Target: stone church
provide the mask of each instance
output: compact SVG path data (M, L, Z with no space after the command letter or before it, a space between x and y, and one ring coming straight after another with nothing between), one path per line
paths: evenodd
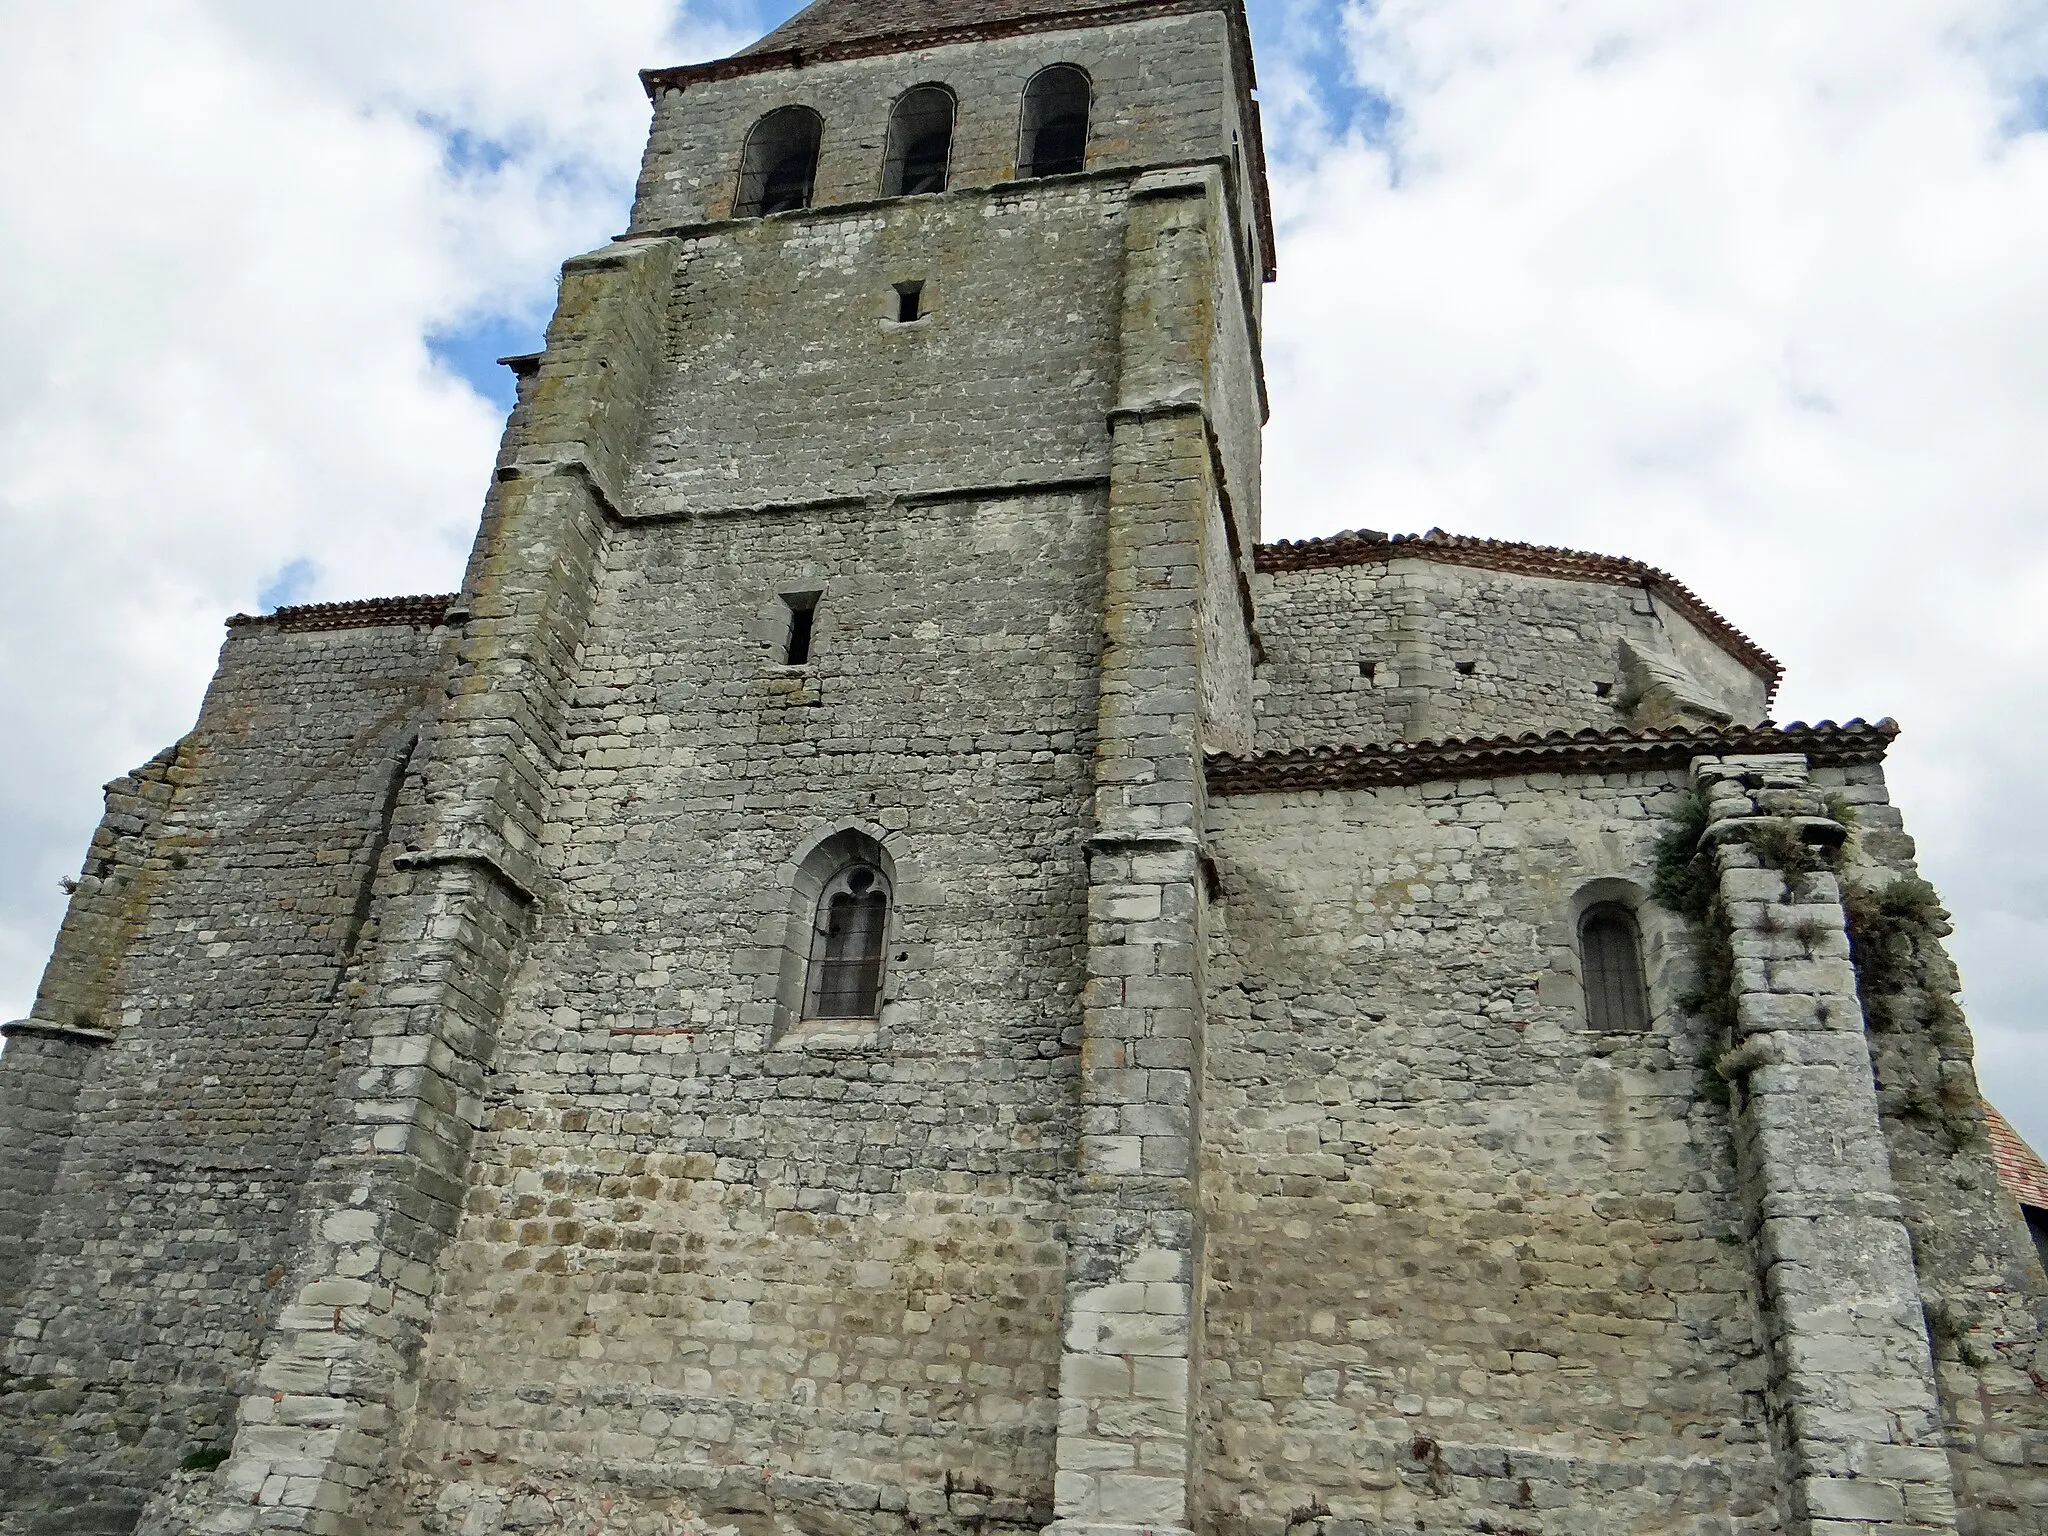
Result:
M545 351L509 361L519 387L461 591L238 615L193 732L112 786L38 997L0 1062L0 1532L831 1536L1644 1536L2048 1532L2048 1284L2017 1205L1998 1186L1940 911L1884 787L1892 724L1772 724L1777 663L1673 577L1629 559L1429 532L1261 542L1261 290L1276 273L1250 49L1238 0L823 0L734 57L644 75L654 115L630 230L565 267Z

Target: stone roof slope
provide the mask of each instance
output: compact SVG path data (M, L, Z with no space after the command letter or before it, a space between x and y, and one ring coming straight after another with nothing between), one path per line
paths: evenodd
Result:
M1141 12L1151 9L1225 9L1225 0L1213 0L1195 7L1172 0L817 0L757 42L741 51L739 56L788 51L807 53L880 38L906 38L945 33L964 28L996 28L1054 21L1090 22L1097 12Z
M2048 1165L1987 1100L1983 1105L1994 1164L2001 1185L2023 1205L2048 1212Z
M1694 757L1799 753L1818 765L1845 766L1881 761L1899 729L1891 719L1870 723L1857 719L1841 724L1830 721L1742 727L1586 730L1457 740L1323 746L1241 755L1213 752L1205 755L1205 783L1216 795L1368 788L1457 779L1495 778L1536 773L1627 772L1684 768Z
M1784 666L1668 572L1633 559L1549 546L1451 535L1435 528L1421 535L1390 535L1372 530L1347 530L1328 537L1259 545L1255 552L1255 566L1260 572L1282 572L1389 561L1398 558L1421 559L1546 577L1642 587L1680 613L1740 662L1769 681L1766 703L1776 696Z

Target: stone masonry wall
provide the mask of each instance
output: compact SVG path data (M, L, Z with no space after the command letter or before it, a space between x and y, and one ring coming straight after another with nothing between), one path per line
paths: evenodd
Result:
M1634 587L1554 579L1411 558L1263 574L1255 579L1266 664L1260 669L1259 742L1262 750L1348 741L1445 740L1549 730L1609 729L1629 723L1618 648L1621 639L1674 656L1740 724L1764 718L1765 683L1678 615Z
M847 213L731 224L682 239L669 321L669 353L649 443L626 490L634 515L680 514L787 502L954 490L991 484L1068 483L1107 475L1106 415L1117 383L1115 339L1126 188L1119 182L1094 180L893 202ZM922 280L924 315L912 324L895 323L895 283Z
M97 828L29 1018L6 1026L7 1046L0 1058L0 1248L0 1342L10 1337L36 1263L38 1228L74 1124L76 1094L101 1047L113 1037L106 1020L114 979L162 872L151 865L163 815L174 793L179 749L173 746L105 788L106 812Z
M115 1031L77 1095L75 1129L49 1192L0 1383L0 1529L14 1535L62 1518L67 1530L123 1529L150 1488L187 1453L224 1443L233 1402L271 1312L292 1209L333 1084L336 986L359 932L360 900L379 852L393 777L441 648L440 632L406 626L293 633L264 623L234 630L196 726L169 775L177 788L145 861L148 904L108 986L103 1022Z
M1442 783L1371 791L1247 795L1211 803L1210 840L1223 892L1212 950L1203 1174L1208 1212L1207 1368L1202 1383L1203 1527L1230 1536L1393 1536L1393 1532L1568 1531L1603 1536L1777 1529L1775 1472L1766 1428L1764 1335L1741 1223L1725 1094L1707 1068L1704 1028L1675 1006L1690 978L1680 924L1645 901L1640 906L1654 1017L1642 1036L1590 1034L1576 975L1576 915L1588 898L1642 901L1654 843L1678 797L1680 773Z
M545 858L551 892L508 1004L503 1053L474 1153L471 1196L444 1272L409 1455L408 1521L426 1530L465 1529L530 1486L599 1488L629 1508L687 1507L752 1528L776 1506L856 1512L864 1529L982 1519L1021 1527L1047 1518L1062 1260L1059 1190L1075 1155L1072 1095L1102 562L1100 497L1084 494L885 504L844 511L729 516L615 532L579 679ZM773 1039L773 960L789 907L789 866L807 840L841 825L870 830L895 860L896 914L886 1012L877 1033L824 1048ZM810 665L782 665L789 591L821 591Z
M1228 164L1234 139L1242 141L1225 16L1219 11L1060 32L1035 33L703 81L659 91L633 219L636 232L677 228L730 217L745 136L763 113L793 103L811 106L824 120L813 207L864 201L879 197L889 113L897 97L914 85L936 82L951 87L958 103L948 185L959 188L1009 181L1016 171L1023 90L1032 76L1051 63L1076 63L1090 74L1093 90L1088 170L1212 159Z

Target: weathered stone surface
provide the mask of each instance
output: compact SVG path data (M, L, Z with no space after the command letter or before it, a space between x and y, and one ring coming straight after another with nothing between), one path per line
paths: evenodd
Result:
M194 734L115 786L36 1005L0 1060L0 1534L263 1531L791 1536L1210 1533L1220 1536L1746 1536L2048 1531L2047 1278L1990 1174L1954 980L1878 765L1893 728L1760 728L1777 664L1669 577L1622 560L1445 538L1260 547L1262 176L1238 16L1168 0L1060 14L959 9L906 41L663 71L631 234L567 265L546 352L519 363L520 388L460 595L303 608L236 625ZM857 857L889 899L871 1012L807 1007L825 890ZM813 208L731 220L739 146L762 111L798 102L826 119ZM1016 181L1019 93L1053 61L1091 73L1094 117L1082 173ZM960 102L947 193L877 197L889 102L935 80ZM1642 959L1643 1016L1593 1027L1580 919L1619 905ZM1710 900L1683 918L1653 901L1665 834L1699 813ZM1576 743L1412 744L1590 727Z

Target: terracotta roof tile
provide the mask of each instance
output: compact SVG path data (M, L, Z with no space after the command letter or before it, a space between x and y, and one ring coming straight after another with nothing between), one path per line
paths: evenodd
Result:
M1983 1104L1994 1164L2001 1185L2023 1205L2048 1211L2048 1165L1988 1101Z
M229 627L266 626L285 631L313 631L386 626L435 627L445 622L450 608L456 601L457 593L402 596L333 603L286 606L264 615L233 614L226 622Z
M1204 777L1210 793L1221 796L1276 792L1353 789L1420 783L1453 778L1491 778L1537 773L1628 772L1684 768L1694 757L1799 753L1818 765L1839 766L1880 761L1899 731L1889 719L1873 723L1859 721L1701 729L1684 728L1536 733L1455 741L1326 746L1245 755L1207 754Z
M1768 680L1767 704L1775 697L1784 667L1672 575L1630 558L1525 543L1455 536L1434 529L1422 535L1388 535L1371 531L1347 531L1324 538L1259 545L1255 552L1256 569L1267 573L1382 562L1398 558L1422 559L1570 580L1583 580L1642 587L1687 618L1737 660Z

